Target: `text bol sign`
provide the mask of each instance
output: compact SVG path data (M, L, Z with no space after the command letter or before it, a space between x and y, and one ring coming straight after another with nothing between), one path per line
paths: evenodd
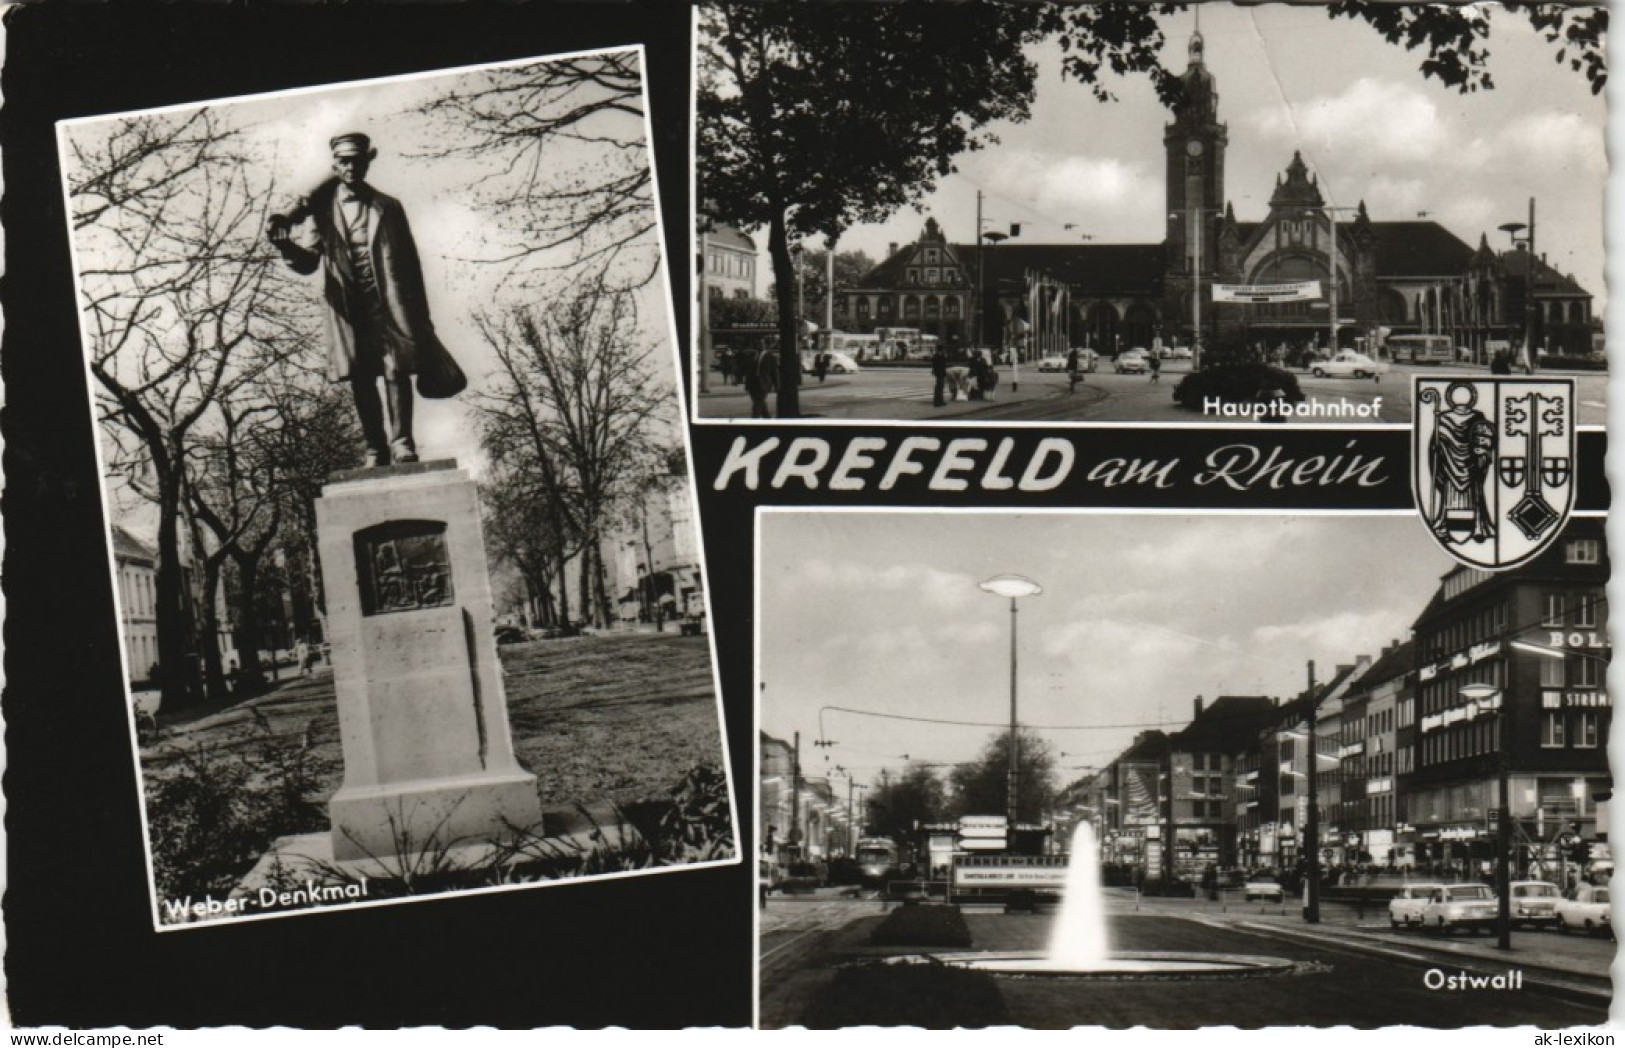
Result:
M1268 304L1286 302L1316 300L1322 297L1320 280L1298 282L1255 285L1212 284L1212 301L1256 304Z

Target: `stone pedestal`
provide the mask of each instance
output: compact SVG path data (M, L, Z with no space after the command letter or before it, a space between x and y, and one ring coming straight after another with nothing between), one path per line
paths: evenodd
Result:
M319 553L323 572L344 765L343 785L330 801L333 858L339 861L405 859L490 843L512 836L513 827L540 835L541 811L534 777L519 766L514 755L493 629L493 606L474 481L448 460L336 474L316 504Z

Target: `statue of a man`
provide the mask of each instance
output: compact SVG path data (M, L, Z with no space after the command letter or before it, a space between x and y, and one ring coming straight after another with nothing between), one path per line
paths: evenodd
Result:
M418 461L412 430L413 401L412 376L417 375L419 393L432 398L454 396L466 386L466 379L437 337L429 313L421 264L401 202L374 189L365 179L377 152L364 133L345 133L331 139L333 177L325 180L288 214L270 216L267 232L271 243L293 270L305 275L323 268L331 380L351 383L366 445L366 466Z
M1496 523L1488 505L1485 487L1496 453L1495 427L1476 406L1477 392L1470 383L1452 382L1443 397L1449 407L1437 413L1434 432L1428 445L1434 495L1429 523L1436 535L1447 543L1455 541L1451 536L1453 522L1459 530L1468 531L1471 542L1495 537ZM1435 391L1427 389L1424 393L1425 402L1436 402L1440 399Z

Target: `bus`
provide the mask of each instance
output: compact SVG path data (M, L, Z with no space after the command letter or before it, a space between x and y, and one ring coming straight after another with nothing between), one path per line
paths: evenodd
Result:
M1397 363L1406 362L1416 364L1449 364L1455 362L1455 351L1452 340L1445 335L1429 334L1408 334L1404 335L1390 335L1386 340L1385 345L1393 361Z
M818 349L825 352L844 352L859 361L876 359L880 343L880 336L874 333L850 333L839 331L823 331L815 336Z

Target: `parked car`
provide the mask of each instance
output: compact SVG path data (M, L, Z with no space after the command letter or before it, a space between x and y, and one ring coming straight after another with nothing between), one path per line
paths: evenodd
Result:
M1422 909L1423 925L1445 935L1457 927L1466 928L1475 933L1480 929L1488 931L1495 926L1498 915L1498 901L1490 886L1480 883L1462 883L1436 887Z
M1434 892L1444 887L1441 883L1430 882L1414 882L1403 885L1389 903L1389 913L1391 926L1396 928L1422 924L1422 913L1427 902Z
M1119 373L1148 373L1150 368L1148 352L1142 348L1133 348L1118 355L1114 365L1114 370Z
M494 635L497 644L502 645L525 642L531 639L530 634L523 628L511 625L500 625L495 628Z
M834 374L844 374L855 373L860 370L860 366L854 357L843 351L831 351L827 353L828 359L827 372ZM813 374L815 370L815 353L805 352L801 356L801 369L804 374Z
M1193 348L1189 346L1173 346L1165 349L1165 356L1170 359L1192 359L1194 355Z
M1037 367L1040 372L1065 372L1067 368L1068 354L1047 355L1037 362ZM1094 372L1098 367L1099 354L1092 350L1079 348L1078 353L1078 368L1080 372Z
M1588 934L1603 934L1612 935L1609 886L1582 884L1571 890L1568 896L1558 901L1555 906L1558 930L1565 933L1581 929Z
M1534 927L1555 926L1557 922L1556 907L1562 896L1556 885L1545 881L1513 881L1510 886L1511 902L1511 916L1513 923Z
M1284 901L1285 892L1283 887L1273 876L1261 874L1248 877L1243 887L1244 896L1247 901L1262 900L1273 901L1278 903Z
M1310 366L1311 373L1316 377L1346 377L1363 378L1370 377L1375 380L1388 371L1388 363L1375 360L1368 356L1351 350L1341 350L1329 359L1313 361Z

